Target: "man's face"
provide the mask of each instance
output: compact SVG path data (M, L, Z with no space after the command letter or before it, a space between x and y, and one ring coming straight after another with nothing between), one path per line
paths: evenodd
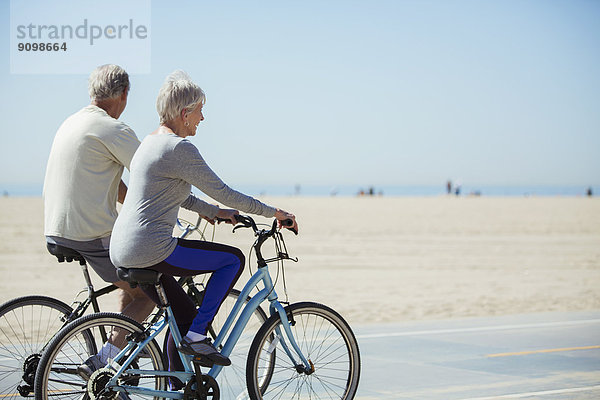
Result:
M126 107L128 98L128 89L124 91L124 92L120 98L119 107L119 111L118 115L120 116L123 112Z

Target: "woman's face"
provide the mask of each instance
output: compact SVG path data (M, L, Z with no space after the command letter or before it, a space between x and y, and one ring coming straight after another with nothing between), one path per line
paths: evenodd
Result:
M193 136L196 134L196 130L199 123L204 120L203 114L202 112L203 104L199 104L199 105L195 107L192 111L187 113L187 122L190 124L186 127L188 131L186 136Z

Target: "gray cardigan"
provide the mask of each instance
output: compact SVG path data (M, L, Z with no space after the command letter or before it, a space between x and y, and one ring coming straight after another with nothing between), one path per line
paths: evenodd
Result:
M173 134L154 134L145 138L134 155L131 164L129 186L125 201L114 226L110 244L110 259L116 267L142 268L152 266L166 259L174 250L178 240L172 236L173 230L180 206L211 218L215 217L219 208L203 201L190 193L191 184L220 203L243 212L273 217L276 209L230 188L210 169L195 146L187 140Z

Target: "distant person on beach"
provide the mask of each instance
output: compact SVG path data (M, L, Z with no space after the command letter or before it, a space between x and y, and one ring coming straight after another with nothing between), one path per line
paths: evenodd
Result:
M587 192L586 190L586 194L588 197L592 197L593 196L593 192L592 187L588 187Z
M140 143L132 128L117 120L126 107L130 84L127 72L117 65L104 65L94 69L89 78L89 92L91 103L65 120L56 133L48 160L43 190L45 233L47 243L66 247L78 251L95 272L105 281L114 284L121 289L117 291L119 298L118 311L140 322L144 320L154 308L154 304L139 288L133 289L117 277L116 270L109 258L109 243L114 223L117 217L116 203L124 201L127 189L121 178L124 167L129 168L131 160ZM89 379L89 375L100 366L98 360L88 361L94 365L83 365L78 371L82 377ZM101 348L98 359L106 365L106 354L110 349ZM72 273L73 269L65 269L65 273Z
M449 180L448 179L446 186L446 190L448 195L450 195L452 192L452 182Z
M461 192L461 184L460 182L456 182L454 186L454 191L456 196L460 196Z

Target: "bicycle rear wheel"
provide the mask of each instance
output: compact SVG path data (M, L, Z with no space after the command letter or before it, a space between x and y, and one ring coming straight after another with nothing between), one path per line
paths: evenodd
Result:
M89 387L88 383L77 374L77 367L83 363L90 357L96 354L103 344L102 337L110 337L111 332L116 329L123 331L126 335L142 333L144 329L140 324L123 315L114 313L98 313L82 317L69 324L56 335L48 345L40 360L35 381L35 400L45 400L49 398L64 399L72 399L89 398L87 394ZM166 364L159 346L155 341L151 341L144 349L142 355L129 367L145 370L165 370ZM158 390L166 390L166 377L132 375L124 374L118 383ZM94 389L100 397L108 379L97 378L94 384ZM129 399L148 399L144 396L130 394ZM107 370L104 377L108 377L116 371ZM120 364L125 360L114 360Z
M0 398L9 400L32 394L36 368L42 353L47 344L65 323L60 318L71 314L73 308L59 300L44 296L26 296L11 300L0 306Z
M275 399L353 399L357 391L360 374L360 355L357 341L350 327L340 315L328 307L316 303L305 302L289 305L286 310L294 337L304 355L314 366L314 371L309 374L298 372L284 348L285 342L297 358L285 334L279 315L272 315L258 332L251 346L247 363L247 382L249 395L252 400Z

